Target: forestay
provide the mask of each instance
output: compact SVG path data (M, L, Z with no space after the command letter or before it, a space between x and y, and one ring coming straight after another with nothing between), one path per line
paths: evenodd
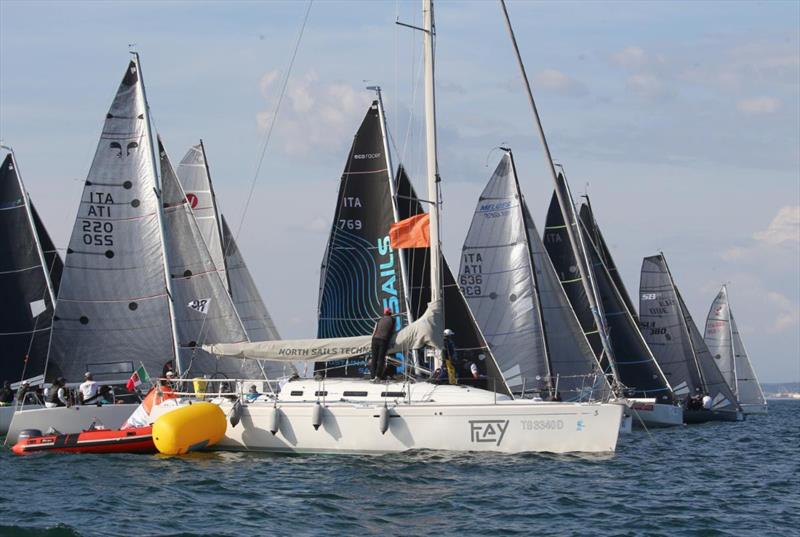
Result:
M9 152L0 168L0 381L16 382L24 379L41 380L45 367L48 347L50 340L55 292L50 285L47 275L49 268L47 257L38 241L39 225L42 233L47 235L40 223L37 227L35 214L23 185L13 155ZM51 252L50 260L55 266L59 254Z
M202 350L199 345L207 342L216 343L242 343L247 341L247 336L223 282L224 269L216 266L207 247L201 231L193 215L189 200L183 190L162 144L159 139L159 154L161 170L165 240L173 298L180 357L180 374L190 376L209 375L215 378L260 378L264 376L257 363L244 364L240 361L220 360Z
M85 183L77 216L69 243L56 307L47 376L63 375L70 381L79 381L86 370L92 370L97 380L125 380L141 361L151 373L160 371L165 362L174 358L174 344L164 267L155 164L148 129L147 112L138 64L133 60L128 66L105 120L100 140Z
M223 251L222 235L215 198L204 147L202 143L191 147L180 162L176 170L177 176L186 196L187 202L191 208L214 265L221 270L220 275L226 290L230 290L228 276L225 271L226 261Z

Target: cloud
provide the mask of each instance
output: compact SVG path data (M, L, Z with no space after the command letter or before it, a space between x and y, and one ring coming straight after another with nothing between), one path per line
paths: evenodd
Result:
M659 77L653 74L642 73L631 75L626 82L628 89L640 97L650 99L670 96L672 92Z
M782 332L788 329L793 329L800 324L800 308L785 296L779 293L770 291L766 295L767 300L776 312L775 316L768 328L769 333L777 333Z
M639 69L645 66L649 60L647 53L641 47L635 46L629 46L611 55L611 62L616 65L630 70Z
M771 245L780 245L786 242L791 243L800 244L800 205L796 206L786 206L781 208L771 222L765 231L756 232L753 236L759 242Z
M772 114L780 110L782 103L780 99L772 97L761 96L761 97L746 98L738 101L737 108L741 112L750 115L755 115Z
M342 153L351 142L354 130L357 126L356 122L364 114L371 98L370 94L346 84L321 81L315 71L310 71L305 74L290 78L287 85L286 94L276 121L275 139L280 141L283 151L290 156L306 155L315 152ZM281 78L276 71L271 71L262 76L260 83L261 92L265 99L265 109L257 114L256 118L259 129L263 131L267 130L274 118L275 106L279 95Z
M560 71L553 69L546 69L541 71L534 76L534 87L539 88L563 95L582 95L586 93L586 89L584 85L575 79Z

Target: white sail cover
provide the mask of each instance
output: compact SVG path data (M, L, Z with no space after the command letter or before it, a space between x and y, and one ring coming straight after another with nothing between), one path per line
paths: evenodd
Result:
M459 275L459 285L511 390L518 391L523 388L549 392L551 387L547 353L538 298L521 199L510 154L506 153L502 158L480 197L463 247Z
M550 362L551 374L556 376L556 389L565 401L570 400L606 399L611 393L611 389L575 314L528 209L523 199L523 208L528 229L528 235L544 328Z
M717 365L728 383L738 398L741 405L752 405L763 406L767 404L757 378L743 344L730 307L727 288L724 284L711 306L706 323L704 339Z
M245 364L241 361L219 360L200 349L202 343L241 343L249 341L222 279L224 268L217 267L213 261L192 211L189 201L180 184L166 152L159 139L159 153L161 169L165 240L173 298L180 357L180 374L189 376L208 375L213 377L242 378L256 379L264 376L257 363Z
M203 145L199 144L190 148L179 164L176 170L177 176L186 195L187 202L191 208L214 265L221 270L220 275L226 290L230 290L230 286L225 268L225 258L223 252L222 236L216 204Z
M101 136L84 188L66 256L55 314L48 366L48 377L62 375L69 381L81 380L84 372L90 369L98 380L127 378L141 362L152 373L160 371L164 363L174 358L174 346L164 269L158 199L156 195L156 176L142 83L137 62L131 61L106 117Z
M217 355L243 359L283 362L308 362L340 360L360 356L370 352L371 348L371 335L353 337L299 340L284 340L229 344L203 345L204 350ZM441 349L443 344L443 315L441 302L429 303L427 310L421 317L394 335L387 353L405 352L426 347Z

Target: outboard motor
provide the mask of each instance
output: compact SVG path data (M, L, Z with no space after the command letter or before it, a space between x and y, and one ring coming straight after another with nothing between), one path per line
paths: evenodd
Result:
M25 429L19 432L17 442L21 441L26 440L33 438L37 438L43 436L41 430L37 429Z

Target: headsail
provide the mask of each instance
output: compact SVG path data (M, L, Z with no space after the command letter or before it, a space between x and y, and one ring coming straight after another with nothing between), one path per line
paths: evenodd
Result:
M62 375L69 381L79 380L90 369L98 380L126 379L141 361L149 371L160 371L166 361L174 359L175 352L169 299L166 286L156 169L148 125L147 110L138 62L131 60L107 115L99 143L86 182L66 255L56 309L48 365L48 377Z
M736 395L741 405L754 405L763 407L767 404L764 396L743 344L731 310L726 286L723 285L711 306L706 323L704 340L723 376Z
M354 140L341 178L333 224L321 270L319 302L318 338L352 337L371 334L376 321L387 306L396 318L396 329L400 329L406 322L406 312L399 258L390 246L389 229L394 220L394 210L390 183L391 179L388 157L385 153L378 101L374 101L367 112ZM329 376L363 376L367 372L364 358L337 363L320 364L316 369L324 369Z
M25 190L13 155L9 153L0 166L0 305L0 381L16 382L24 379L40 380L44 374L48 346L50 341L55 292L49 281L47 258L39 241L36 217ZM46 233L41 225L41 232Z
M231 289L225 269L226 261L223 252L223 241L216 201L203 143L191 147L184 156L176 169L176 173L198 225L215 267L223 271L219 274L227 291Z
M200 348L203 343L241 343L247 341L247 336L222 279L225 270L216 266L207 247L201 230L193 214L190 200L183 190L162 144L159 139L159 152L161 171L165 240L172 290L182 373L190 376L209 375L216 377L257 379L264 377L257 362L243 363L239 361L217 359Z
M550 396L553 388L539 298L529 246L521 196L510 152L506 152L480 196L472 221L463 246L459 275L460 288L496 359L511 390L517 392L524 388Z
M34 204L30 201L30 207L35 227L44 256L45 260L45 266L49 273L54 295L58 295L60 282L63 271L63 261L51 238L38 214Z
M442 256L442 271L444 310L444 326L456 332L454 338L458 354L461 359L475 363L487 378L488 389L510 395L510 390L492 353L446 261ZM408 273L411 315L414 319L422 314L430 300L430 250L426 248L402 249ZM425 212L402 165L397 172L397 193L398 219L404 219Z

